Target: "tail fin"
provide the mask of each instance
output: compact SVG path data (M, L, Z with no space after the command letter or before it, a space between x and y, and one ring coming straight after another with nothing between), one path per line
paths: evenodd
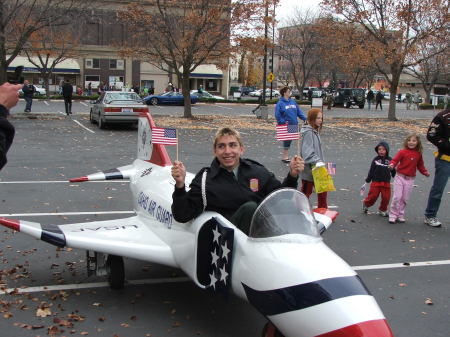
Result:
M152 136L152 129L156 126L150 114L146 112L142 112L139 116L138 136L137 151L137 158L139 159L148 161L156 165L163 166L168 166L172 165L172 163L164 145L160 144L152 144L151 138Z

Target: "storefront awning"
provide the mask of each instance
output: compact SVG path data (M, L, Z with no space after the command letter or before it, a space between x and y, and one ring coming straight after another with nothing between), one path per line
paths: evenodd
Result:
M219 69L214 65L199 65L190 75L191 78L223 78L223 71Z
M39 72L38 68L33 64L29 61L27 57L17 56L8 67L8 71L14 71L17 66L24 66L23 73L35 73ZM67 59L57 64L53 72L54 73L71 73L80 74L80 66L75 59ZM36 63L39 64L37 59L36 57Z

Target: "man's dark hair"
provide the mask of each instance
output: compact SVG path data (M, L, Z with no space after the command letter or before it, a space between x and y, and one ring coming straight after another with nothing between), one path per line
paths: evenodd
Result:
M283 96L284 96L285 92L288 90L289 90L291 89L287 86L283 87L280 91L280 95Z

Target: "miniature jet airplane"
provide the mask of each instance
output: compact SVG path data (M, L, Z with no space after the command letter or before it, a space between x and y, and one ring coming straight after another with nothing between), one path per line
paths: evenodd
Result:
M56 225L47 225L26 221L0 218L0 224L58 246L85 249L88 253L88 270L92 273L107 275L112 288L121 288L124 284L124 268L122 256L180 268L201 288L217 291L231 291L251 304L270 321L263 332L266 337L284 336L291 337L393 337L390 327L375 300L353 269L325 245L320 236L330 225L338 213L322 209L312 212L307 198L296 189L279 189L268 196L258 207L253 217L249 235L245 235L230 222L218 213L207 211L188 223L179 223L174 220L171 211L172 194L174 181L171 175L171 161L163 145L151 143L151 133L155 125L149 113L142 113L139 118L138 141L138 158L130 165L74 179L70 182L117 179L129 179L136 215L125 219ZM193 175L189 172L186 177L187 185L192 180Z

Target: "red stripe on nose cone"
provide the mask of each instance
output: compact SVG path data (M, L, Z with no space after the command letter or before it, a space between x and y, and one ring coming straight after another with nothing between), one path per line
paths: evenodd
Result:
M10 219L2 217L0 219L0 224L1 224L16 231L20 231L20 221L18 220Z
M81 176L83 177L73 178L68 181L70 182L82 182L89 181L89 178L86 176Z
M368 321L349 326L323 334L316 336L317 337L394 337L394 336L386 320L374 320L372 321Z

